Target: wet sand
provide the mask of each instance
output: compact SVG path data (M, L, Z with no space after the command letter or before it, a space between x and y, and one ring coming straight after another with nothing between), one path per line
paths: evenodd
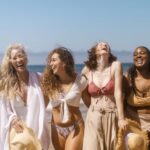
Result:
M83 103L80 104L80 111L81 111L84 121L86 117L86 113L87 113L87 107ZM53 147L52 142L50 144L49 150L54 150L54 147ZM51 129L50 130L51 130ZM51 132L51 131L50 131Z

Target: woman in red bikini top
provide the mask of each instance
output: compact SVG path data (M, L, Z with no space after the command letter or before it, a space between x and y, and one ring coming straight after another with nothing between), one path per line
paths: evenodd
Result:
M82 98L85 103L89 107L86 120L85 126L85 130L83 146L83 150L99 149L99 150L103 149L108 150L115 150L115 143L118 124L122 129L126 129L127 123L124 118L122 93L121 88L122 90L122 75L123 77L121 63L115 59L117 58L111 54L110 46L105 42L100 42L95 45L90 49L88 53L90 58L85 62L85 66L82 71L82 74L86 76L88 81L88 88L85 90ZM116 124L116 118L119 121Z
M111 66L110 68L110 77L111 77L109 81L107 82L105 86L101 87L99 87L94 83L93 78L93 72L91 72L91 79L92 79L90 83L89 84L88 88L88 92L92 97L96 97L102 95L113 95L114 93L114 80L111 76Z

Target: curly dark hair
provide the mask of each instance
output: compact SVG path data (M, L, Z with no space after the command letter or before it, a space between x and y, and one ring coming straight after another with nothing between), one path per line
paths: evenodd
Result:
M89 51L88 49L88 60L84 62L87 67L91 70L95 70L97 67L97 62L96 58L97 60L96 54L96 50L99 43L95 44ZM110 52L109 61L110 65L113 61L117 60L117 57L112 54L111 51L110 46L109 48Z
M42 81L42 88L45 95L52 97L57 92L60 88L60 79L58 75L54 74L50 65L52 55L55 53L57 53L58 54L61 61L65 64L65 68L64 68L66 72L69 76L74 76L75 72L75 65L73 57L70 50L64 47L60 47L56 48L49 53L47 60L47 64L44 70Z
M129 81L135 93L136 93L135 79L137 76L136 66L134 64L128 69L128 73ZM150 58L150 50L146 47L144 46L141 46L137 47L134 51L137 49L145 49L149 57ZM150 70L150 59L149 60L148 64L149 66L149 72Z

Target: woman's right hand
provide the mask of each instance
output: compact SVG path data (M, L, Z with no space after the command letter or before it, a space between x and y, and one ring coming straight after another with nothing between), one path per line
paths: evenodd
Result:
M11 127L13 127L16 131L18 133L22 133L23 131L23 127L20 120L18 119L13 119L11 123Z
M118 123L119 128L123 129L125 132L128 128L128 121L124 119L120 119L119 118Z

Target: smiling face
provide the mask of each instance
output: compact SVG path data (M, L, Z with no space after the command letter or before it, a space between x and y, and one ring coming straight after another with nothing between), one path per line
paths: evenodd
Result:
M143 47L138 47L140 48L136 48L134 52L133 57L134 64L136 67L140 67L139 68L149 64L150 62L150 55L147 49Z
M64 67L65 65L61 60L58 53L54 53L51 57L50 65L53 72L53 74L59 75L59 73L60 75L63 70L64 72Z
M27 61L27 57L25 53L23 53L25 52L19 49L12 49L10 55L10 62L15 70L17 71L15 72L22 73L20 72L25 72L26 71Z

